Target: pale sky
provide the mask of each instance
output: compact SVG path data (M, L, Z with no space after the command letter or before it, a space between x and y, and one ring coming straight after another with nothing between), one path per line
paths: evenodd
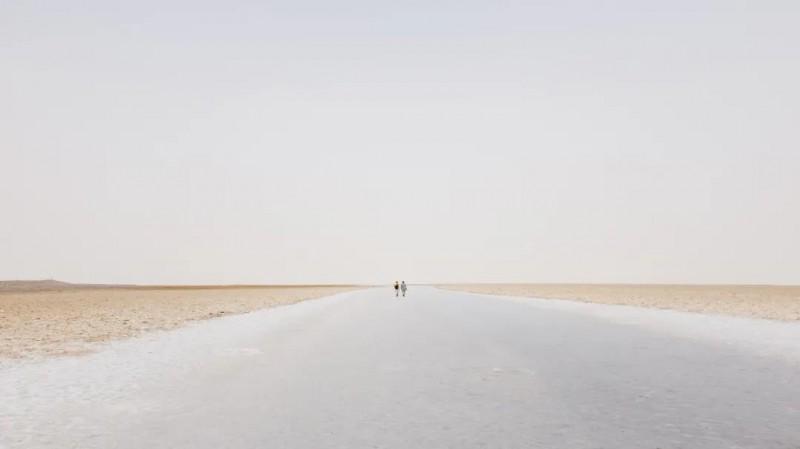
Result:
M219 283L462 282L800 283L800 1L388 1L40 1L5 0L0 11L0 279L54 278L74 282L135 283Z

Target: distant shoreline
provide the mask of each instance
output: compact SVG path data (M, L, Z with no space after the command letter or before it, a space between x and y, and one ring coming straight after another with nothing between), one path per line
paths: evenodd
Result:
M16 282L15 290L0 291L0 358L28 358L44 356L81 354L94 350L97 343L131 337L155 330L166 330L179 327L189 322L242 313L314 299L363 288L359 286L122 286L66 284L43 283L30 283L26 286Z
M800 286L782 285L710 285L689 284L685 285L673 284L442 284L436 286L443 289L493 295L527 297L655 308L786 321L800 321Z
M167 284L163 285L153 284L93 284L71 283L51 280L15 281L0 281L0 294L7 293L18 293L33 292L79 290L113 289L136 290L198 290L241 289L288 288L333 287L341 288L360 287L355 284L222 284L218 285L208 284Z

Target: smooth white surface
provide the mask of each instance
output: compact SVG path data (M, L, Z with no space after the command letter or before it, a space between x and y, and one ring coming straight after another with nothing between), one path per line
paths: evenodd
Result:
M715 448L792 449L800 445L799 325L795 324L545 300L511 300L411 286L407 300L395 299L390 289L371 289L249 314L215 319L172 331L115 343L92 355L41 361L5 363L0 371L0 447L9 448L391 448Z

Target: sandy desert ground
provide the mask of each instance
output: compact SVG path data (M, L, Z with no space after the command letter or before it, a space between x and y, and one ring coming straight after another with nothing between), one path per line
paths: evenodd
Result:
M43 355L72 354L87 352L98 342L135 336L147 331L172 329L190 321L206 319L224 315L235 314L317 298L355 289L355 286L277 286L185 287L85 286L56 283L5 283L0 284L0 357L15 358Z
M800 320L800 286L718 285L639 285L617 284L452 284L439 286L440 288L484 294L571 300L598 303L669 309L694 312L791 321Z

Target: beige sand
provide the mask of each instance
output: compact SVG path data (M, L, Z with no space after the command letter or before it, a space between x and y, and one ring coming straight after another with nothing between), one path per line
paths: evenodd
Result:
M747 317L783 320L800 320L800 286L699 285L638 285L604 284L599 285L585 284L461 284L439 286L440 288L486 294L533 297L553 299L564 299L589 302L670 309L694 312L722 314Z
M225 287L108 287L74 286L70 285L47 287L40 283L31 283L28 289L24 284L7 284L0 290L0 357L14 358L41 355L82 353L91 350L92 343L135 336L146 331L175 328L189 321L206 319L231 314L236 314L330 295L359 288L351 286L251 287L247 286Z

